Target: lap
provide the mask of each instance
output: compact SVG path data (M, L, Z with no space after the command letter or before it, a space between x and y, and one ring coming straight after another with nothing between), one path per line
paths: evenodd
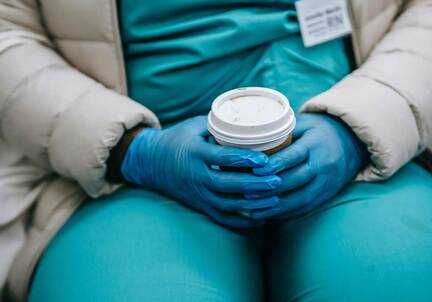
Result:
M139 189L125 189L113 195L89 202L76 212L52 242L41 259L35 274L31 288L29 301L174 301L260 301L262 294L262 275L259 254L253 243L248 237L224 228L213 223L205 216L182 206L173 201L155 193Z
M52 242L42 258L35 273L29 301L199 301L260 301L263 292L260 256L254 243L248 237L214 224L204 216L156 193L138 189L126 189L108 197L89 202L74 215ZM416 165L410 164L387 182L377 183L357 183L352 185L334 200L306 216L279 224L269 235L266 276L272 302L296 300L303 301L425 301L432 300L430 285L432 277L432 177Z
M431 281L432 277L432 176L414 164L409 164L396 175L386 182L376 183L355 183L349 187L333 201L305 216L279 224L272 234L273 244L267 257L270 291L273 302L298 300L299 301L432 301Z

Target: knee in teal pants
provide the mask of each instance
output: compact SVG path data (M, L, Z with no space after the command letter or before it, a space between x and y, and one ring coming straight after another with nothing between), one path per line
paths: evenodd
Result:
M125 189L111 196L87 203L69 221L52 242L41 259L35 274L29 297L30 302L77 301L264 301L264 285L270 302L295 301L432 301L432 176L416 165L410 164L390 180L382 183L357 183L350 186L334 200L305 216L274 224L265 236L268 245L264 256L250 237L214 224L204 216L155 193L139 189Z
M272 236L274 243L268 256L267 277L271 286L271 301L393 301L432 301L432 176L415 164L410 164L388 181L379 183L354 183L334 200L306 216L284 223L278 227Z
M103 301L150 301L154 302L189 301L259 301L262 294L262 274L257 251L247 237L228 230L211 222L204 216L156 193L139 189L125 189L113 195L90 202L81 208L69 221L57 236L46 251L36 272L30 294L30 301L50 302Z

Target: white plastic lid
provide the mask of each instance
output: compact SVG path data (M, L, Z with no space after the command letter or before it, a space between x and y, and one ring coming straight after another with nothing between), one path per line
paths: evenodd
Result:
M288 99L278 91L271 89L259 87L246 87L228 91L216 98L212 105L212 109L208 116L208 128L211 133L219 143L229 145L249 145L266 144L288 136L295 127L295 115L289 104Z

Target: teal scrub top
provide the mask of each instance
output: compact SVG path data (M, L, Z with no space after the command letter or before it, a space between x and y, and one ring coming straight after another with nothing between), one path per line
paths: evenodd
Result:
M126 66L129 96L154 111L164 125L180 121L189 117L208 113L212 102L219 94L234 88L249 86L262 86L278 90L287 96L294 110L298 110L302 103L314 96L328 89L350 72L350 64L341 38L310 48L305 48L302 42L297 15L294 5L295 0L180 0L139 1L135 0L119 0L120 23Z

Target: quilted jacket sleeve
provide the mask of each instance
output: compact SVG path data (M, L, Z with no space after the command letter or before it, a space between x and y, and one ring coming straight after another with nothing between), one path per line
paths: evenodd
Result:
M154 114L139 104L105 87L71 67L56 51L47 36L41 23L36 0L0 0L0 135L2 139L25 155L40 167L77 181L89 195L95 197L111 191L115 188L105 181L106 162L111 148L118 142L125 130L140 124L157 127L158 121Z
M371 156L370 165L358 175L358 179L372 181L388 178L406 163L425 149L432 146L432 0L427 0L409 1L385 37L378 43L365 63L357 70L331 89L307 102L302 109L305 112L325 112L339 117L348 124L362 141L366 143Z

